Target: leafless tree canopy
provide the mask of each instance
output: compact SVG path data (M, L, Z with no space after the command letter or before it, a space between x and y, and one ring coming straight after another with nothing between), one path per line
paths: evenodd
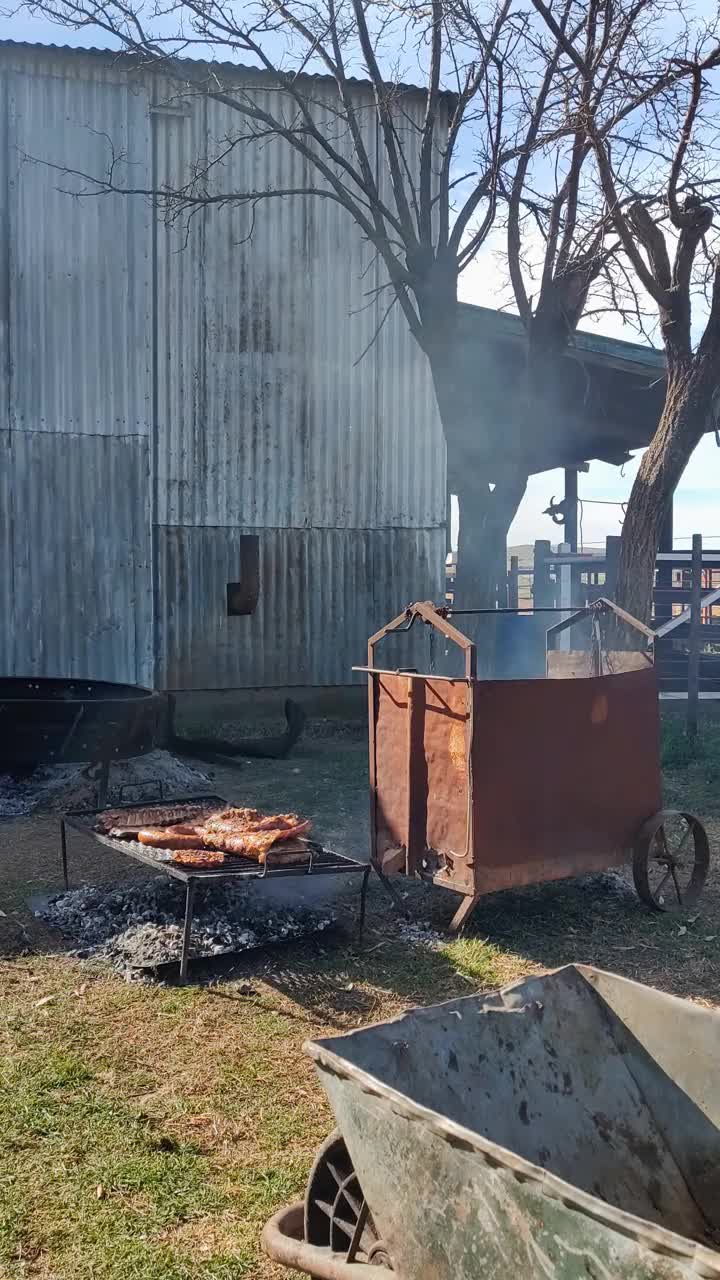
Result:
M448 447L449 471L461 505L460 574L475 559L464 594L480 604L492 598L498 575L504 575L504 539L526 485L523 463L468 466L479 425L461 392L453 359L459 278L496 230L505 236L508 278L530 342L525 422L552 414L561 356L583 317L609 307L644 329L653 305L658 307L666 341L690 349L690 292L705 287L713 321L720 302L711 225L717 182L712 83L720 46L716 26L698 19L678 0L268 0L26 0L22 6L122 51L126 65L156 70L174 98L201 95L225 104L235 122L208 155L198 156L182 187L143 192L163 208L166 216L191 218L195 209L231 203L249 208L249 234L266 201L286 198L331 200L345 209L384 265L384 316L398 304L429 362ZM302 160L302 182L287 188L226 189L223 161L240 147L290 146ZM107 173L77 175L90 192L126 190L112 145Z
M526 323L560 308L570 331L576 326L592 286L603 278L610 306L620 306L627 277L597 174L589 123L611 153L626 185L642 192L655 161L649 137L671 130L677 84L690 74L691 42L709 45L713 33L689 28L668 0L535 0L529 5L513 0L399 0L391 5L383 0L250 0L40 0L25 6L119 48L174 78L177 94L210 95L237 112L237 124L196 167L182 189L152 193L171 217L208 204L250 204L288 196L330 199L344 206L383 260L392 294L424 347L432 340L433 319L455 299L459 274L477 257L499 215L507 225L508 265L517 307ZM307 161L308 185L282 189L226 190L221 166L230 151L248 145L270 145L280 138ZM285 92L283 109L270 108L260 80L243 82L223 62L256 67ZM423 122L406 110L405 80L419 86L424 96ZM119 188L113 157L106 175L85 174L93 189ZM335 82L338 94L317 93L307 73L320 72ZM373 97L362 103L353 89L353 76L369 81ZM370 126L377 128L381 141L378 166Z
M688 129L684 118L689 92L718 65L719 24L691 21L678 4L643 0L613 5L600 0L568 0L560 6L533 0L544 27L539 37L548 71L548 89L536 98L535 112L546 128L554 123L561 139L551 147L529 145L516 165L507 189L507 253L515 300L528 329L540 345L564 345L582 317L612 311L645 335L656 320L653 293L617 215L636 211L646 227L677 223L677 199L708 191L716 179L708 170L715 164L717 138L710 84L706 83L702 127L697 129L694 145L676 150L677 140ZM532 144L534 119L531 115L527 138Z

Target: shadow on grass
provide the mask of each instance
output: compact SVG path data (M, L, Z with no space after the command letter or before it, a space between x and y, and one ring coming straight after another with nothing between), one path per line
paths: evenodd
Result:
M653 913L641 904L635 893L629 876L624 870L497 893L478 905L466 934L446 949L462 970L464 952L485 945L491 948L505 982L513 977L511 959L517 973L533 968L553 969L572 962L588 963L683 996L716 1000L720 982L720 928L716 924L720 907L720 888L712 876L698 905L684 913ZM456 898L438 890L426 901L425 920L438 931L446 930L456 905Z

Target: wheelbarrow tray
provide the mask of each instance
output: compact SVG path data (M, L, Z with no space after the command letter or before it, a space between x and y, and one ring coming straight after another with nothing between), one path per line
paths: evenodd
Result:
M413 1011L393 1021L307 1044L341 1131L379 1235L400 1280L662 1280L720 1276L720 1092L716 1068L720 1057L720 1015L617 976L576 964L546 976L521 982L488 996L479 995Z

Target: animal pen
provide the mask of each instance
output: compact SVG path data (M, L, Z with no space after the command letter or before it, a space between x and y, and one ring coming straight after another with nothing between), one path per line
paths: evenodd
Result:
M697 899L705 880L710 855L703 825L693 814L662 809L658 700L652 650L610 650L603 647L601 625L608 620L640 633L647 646L654 634L604 598L559 621L548 620L546 679L478 679L476 645L450 620L471 613L417 602L370 638L368 651L369 727L371 814L371 862L384 877L397 873L430 882L463 895L450 929L461 930L481 897L494 891L589 873L630 862L640 899L660 912L688 907ZM376 649L388 636L411 631L418 624L427 626L463 655L463 676L455 677L376 665ZM590 645L584 650L556 649L558 639L579 623L590 629Z

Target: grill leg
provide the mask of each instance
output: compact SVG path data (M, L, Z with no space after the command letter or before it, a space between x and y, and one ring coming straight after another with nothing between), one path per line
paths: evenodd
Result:
M470 895L463 898L461 903L451 921L448 927L451 934L461 933L467 925L472 914L480 899L481 895Z
M180 967L180 980L184 983L187 978L190 940L196 882L192 877L187 883L185 916Z
M109 780L110 760L107 758L101 762L97 788L98 808L102 809L106 806L108 793Z
M371 867L369 863L363 875L361 894L359 928L359 943L362 944L363 940L366 912L366 904L369 878Z
M67 846L66 827L64 819L61 819L60 827L61 837L61 855L63 879L65 890L69 890L67 851Z
M406 908L396 888L388 877L385 875L377 861L371 859L371 865L376 872L382 883L385 889L391 897L396 908L407 920L411 919L410 913Z

